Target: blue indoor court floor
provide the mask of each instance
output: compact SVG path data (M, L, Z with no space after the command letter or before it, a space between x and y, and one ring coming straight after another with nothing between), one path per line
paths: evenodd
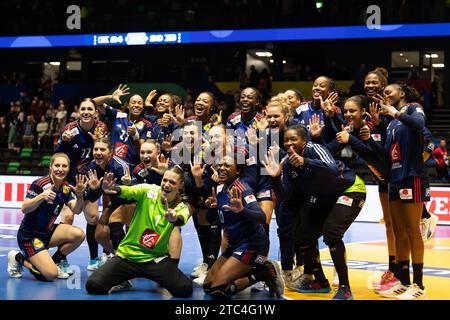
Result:
M88 248L86 242L67 258L77 273L67 280L56 280L52 283L38 282L25 268L22 279L9 278L7 271L7 255L9 250L18 248L16 238L16 233L23 215L19 209L12 209L0 208L0 300L157 300L173 299L170 295L148 279L132 279L133 287L129 291L119 292L110 295L96 296L89 296L83 288L89 273L86 269L88 262ZM386 269L387 251L385 241L384 224L355 222L346 234L344 241L348 246L347 258L349 262L350 278L355 299L380 299L368 286L368 278L379 275ZM430 269L425 274L424 279L425 285L432 284L427 290L428 297L432 299L450 299L450 294L448 290L450 282L450 226L438 226L434 238L426 244L425 263L424 269ZM201 252L193 224L191 220L182 230L183 242L183 249L179 268L188 275L201 259ZM306 295L286 290L284 298L298 300L326 300L331 298L332 294ZM247 289L237 295L235 299L255 300L276 299L268 297L268 291L258 291ZM271 239L270 258L278 260L279 251L278 239L276 233L276 221L272 219L270 235ZM325 271L331 282L332 270L328 250L322 250L321 255ZM210 298L204 294L202 288L194 285L194 293L190 300L207 300ZM78 215L74 224L84 229L86 225L84 215ZM324 244L320 243L321 249L325 248ZM98 251L101 255L101 246Z

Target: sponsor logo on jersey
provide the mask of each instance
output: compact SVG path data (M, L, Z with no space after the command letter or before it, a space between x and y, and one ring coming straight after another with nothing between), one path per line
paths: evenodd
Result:
M236 252L233 254L240 255L238 256L242 255L242 252Z
M339 204L340 204L351 207L353 203L353 199L347 196L342 196L340 197L339 197L336 203Z
M125 118L126 119L127 118L127 114L122 112L117 112L117 114L116 118Z
M127 153L128 149L128 145L125 144L120 142L117 142L114 147L114 155L118 156L119 158L124 159Z
M381 134L371 134L372 139L377 142L380 142L381 140Z
M145 247L149 249L153 249L157 243L160 237L160 235L156 232L148 228L146 228L141 236L140 240L140 244Z
M45 191L52 188L52 184L50 183L46 183L48 184L44 185L42 189Z
M250 204L257 201L254 195L252 194L249 195L245 197L244 198L245 202L248 204Z
M157 191L153 190L149 190L147 193L147 198L151 199L156 200L158 195Z
M74 128L70 130L70 135L74 136L79 134L79 131L77 127Z
M399 192L400 199L405 200L409 200L413 199L413 196L412 189L408 188L404 189L400 189Z
M78 144L76 144L72 147L75 148L79 148Z
M360 207L362 209L365 203L365 200L361 200L359 203L358 207L359 205L359 209Z
M94 135L97 136L103 136L105 132L103 128L97 127L94 130Z
M401 161L402 157L401 159L400 145L397 143L393 143L395 144L391 145L390 151L391 161L393 162L397 162Z
M308 109L308 104L305 104L301 105L298 107L296 109L297 114L299 114L303 111L307 111Z
M424 115L425 115L423 109L420 107L416 107L416 112L420 113Z
M37 193L31 190L28 190L27 195L29 195L35 197L37 196Z
M34 246L35 250L38 250L44 247L44 244L40 239L36 238L33 241L33 248Z
M238 124L241 120L241 116L240 114L238 115L229 121L233 124L234 125Z
M271 192L270 190L266 190L266 191L259 192L257 193L257 197L258 199L263 198L271 197Z

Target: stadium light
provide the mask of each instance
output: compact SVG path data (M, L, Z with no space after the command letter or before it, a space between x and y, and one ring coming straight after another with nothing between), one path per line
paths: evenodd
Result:
M267 51L257 51L259 52L255 52L256 56L261 57L272 57L272 53Z

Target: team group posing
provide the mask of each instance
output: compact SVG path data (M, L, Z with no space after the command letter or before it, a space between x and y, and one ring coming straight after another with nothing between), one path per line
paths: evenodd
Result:
M181 228L192 216L204 259L191 275L213 299L229 298L248 287L260 283L265 284L271 295L282 296L285 287L303 293L328 293L332 289L321 267L318 240L321 236L328 247L334 264L337 286L333 299L352 300L343 236L365 205L366 189L363 180L346 164L340 160L340 151L349 146L362 158L377 179L388 241L389 269L374 283L376 294L404 300L422 299L427 295L422 281L424 248L420 225L428 219L422 202L429 200L429 186L424 163L433 146L417 92L405 84L387 84L387 71L379 67L365 76L365 95L353 96L341 102L334 80L325 76L317 77L312 88L312 101L304 101L300 91L290 90L279 94L263 105L258 90L250 87L242 90L239 101L240 109L225 120L216 110L214 94L203 92L196 98L193 116L187 117L178 96L161 94L154 108L151 102L158 94L153 89L145 99L138 95L131 95L121 110L108 106L108 102L129 94L129 89L122 85L111 95L84 99L80 105L80 119L68 124L61 134L50 164L49 175L32 182L22 206L24 217L17 235L20 251L10 251L8 255L8 271L11 277L21 278L24 265L37 280L46 281L68 277L73 273L66 257L87 239L90 255L88 270L93 271L85 284L88 294L106 294L131 286L130 279L142 277L155 281L177 298L192 295L193 283L178 267L182 246ZM269 260L269 226L273 211L276 217L281 263ZM72 225L74 216L83 211L87 220L86 232ZM98 201L102 197L103 211L99 219ZM411 284L409 268L412 259L413 279ZM102 257L98 256L98 243L103 247ZM57 246L57 251L51 256L47 250ZM61 224L54 223L61 212Z

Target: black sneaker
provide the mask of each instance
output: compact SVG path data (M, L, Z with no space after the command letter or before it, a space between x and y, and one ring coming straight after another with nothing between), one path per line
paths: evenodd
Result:
M336 291L334 296L333 299L334 300L353 300L353 296L349 286L345 285L340 285Z
M282 275L281 269L277 262L275 261L269 260L265 262L265 266L268 270L270 273L270 279L268 279L265 283L269 289L269 294L272 298L274 296L278 297L281 297L284 293L284 286L285 288L284 281Z

